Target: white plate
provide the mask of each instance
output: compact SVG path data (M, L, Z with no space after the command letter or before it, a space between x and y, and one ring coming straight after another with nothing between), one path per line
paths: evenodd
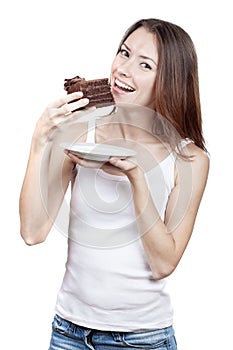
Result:
M130 149L115 146L106 144L83 143L70 143L66 142L60 144L61 147L67 150L69 150L73 153L82 158L84 158L89 160L102 161L106 161L112 156L120 157L122 158L126 158L130 156L135 156L136 152Z

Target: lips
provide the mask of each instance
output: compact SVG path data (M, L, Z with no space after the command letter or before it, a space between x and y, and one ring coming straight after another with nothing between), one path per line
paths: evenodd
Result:
M134 92L136 90L133 87L122 81L117 79L117 77L114 82L114 87L123 92L130 93Z

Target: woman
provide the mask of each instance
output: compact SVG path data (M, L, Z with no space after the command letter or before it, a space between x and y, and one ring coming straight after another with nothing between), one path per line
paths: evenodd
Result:
M176 349L176 342L172 325L172 309L169 297L165 291L166 278L174 271L184 252L192 233L195 220L208 176L209 160L206 153L202 131L198 83L197 59L193 43L186 32L174 24L155 19L148 19L139 21L129 28L122 40L111 68L111 88L116 103L134 107L140 111L137 122L132 121L135 113L129 113L131 122L119 122L120 126L110 122L97 125L93 132L88 131L86 123L81 123L75 132L78 141L103 143L117 140L140 151L137 158L111 157L107 163L99 165L92 161L80 158L68 150L62 162L53 161L55 130L59 129L69 118L73 118L72 111L88 105L88 100L79 92L68 95L50 104L37 123L32 140L31 151L20 200L21 234L27 244L32 245L45 240L54 222L68 186L72 181L72 192L66 272L58 295L50 349L110 349L114 348L139 349ZM158 129L158 121L153 110L174 128L180 136L176 149L170 147L164 128L160 138L153 133L152 126ZM101 203L89 193L93 183ZM120 206L118 200L120 196L124 199ZM110 205L117 202L117 208ZM120 192L116 196L117 185Z

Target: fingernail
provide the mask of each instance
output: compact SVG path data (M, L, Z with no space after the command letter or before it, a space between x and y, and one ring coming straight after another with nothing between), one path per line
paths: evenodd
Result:
M73 95L78 96L80 97L83 96L83 92L81 91L77 91L71 94L75 94Z
M87 98L83 98L81 101L85 104L89 103L89 99Z

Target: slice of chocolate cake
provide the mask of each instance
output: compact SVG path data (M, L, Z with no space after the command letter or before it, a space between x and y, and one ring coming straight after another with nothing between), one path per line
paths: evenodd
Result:
M114 100L108 80L108 78L97 79L93 80L86 80L77 76L70 79L65 79L64 85L64 89L66 90L68 94L74 92L79 91L83 91L83 96L89 99L90 101L87 107L94 106L98 106L98 107L107 105L114 104Z

